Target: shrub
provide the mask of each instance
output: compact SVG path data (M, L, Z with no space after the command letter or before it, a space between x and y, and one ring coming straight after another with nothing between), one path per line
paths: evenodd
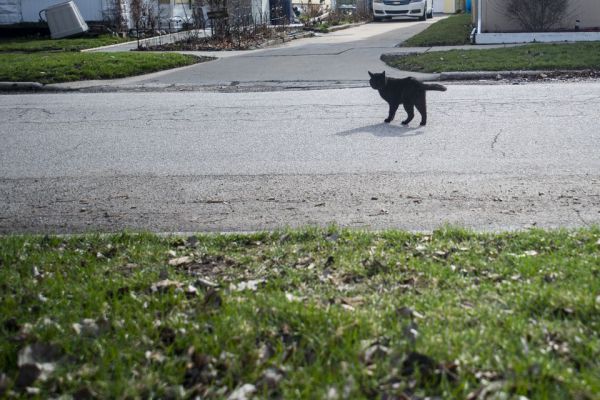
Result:
M548 31L560 25L563 20L567 17L567 12L569 5L569 0L507 0L505 14L514 21L518 22L525 31L535 32L538 31Z

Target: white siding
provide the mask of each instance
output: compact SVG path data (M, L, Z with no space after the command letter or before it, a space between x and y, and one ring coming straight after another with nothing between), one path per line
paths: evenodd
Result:
M20 0L21 4L22 22L35 22L39 20L39 11L53 5L65 2L65 0ZM103 12L107 7L107 0L74 0L84 20L89 21L98 21L103 19Z
M20 0L0 0L0 24L9 24L14 23L21 22L21 13Z

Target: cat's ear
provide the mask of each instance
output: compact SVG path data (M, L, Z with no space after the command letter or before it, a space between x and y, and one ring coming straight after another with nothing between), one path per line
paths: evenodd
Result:
M374 74L373 76L373 72L372 74L369 70L368 72L371 78L373 78Z

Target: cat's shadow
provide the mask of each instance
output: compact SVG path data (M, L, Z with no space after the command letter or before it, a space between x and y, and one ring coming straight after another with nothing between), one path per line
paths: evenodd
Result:
M377 137L407 137L416 136L424 134L424 130L422 126L415 127L392 124L381 122L383 123L374 124L348 130L341 132L335 134L338 136L348 136L363 133L369 133Z

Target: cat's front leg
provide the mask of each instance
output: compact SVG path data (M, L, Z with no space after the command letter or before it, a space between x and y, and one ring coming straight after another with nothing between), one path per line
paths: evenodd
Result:
M385 119L385 123L389 123L394 119L395 115L396 112L399 106L399 104L394 104L390 103L389 106L389 114L387 119Z

